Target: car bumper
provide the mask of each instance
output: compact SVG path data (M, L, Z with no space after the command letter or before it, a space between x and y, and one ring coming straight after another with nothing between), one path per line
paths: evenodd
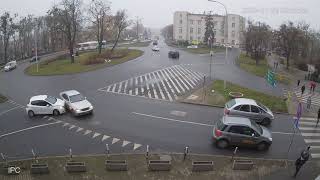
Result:
M77 112L75 110L74 114L76 116L80 116L93 113L93 109L88 109L90 110Z

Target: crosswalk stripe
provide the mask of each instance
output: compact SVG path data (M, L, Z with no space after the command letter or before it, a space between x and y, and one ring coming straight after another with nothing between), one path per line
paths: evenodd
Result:
M150 87L148 82L149 80L148 76L150 75L148 73L146 76L145 74L146 84L146 85L148 93L148 97L151 98L152 98L152 93L151 95Z
M184 69L191 74L193 74L199 81L202 80L203 76L200 75L195 72L190 70L187 68Z
M143 145L134 143L133 151L134 150L135 150Z
M96 138L96 137L102 135L99 133L94 133L93 138L92 136L93 139Z
M112 90L112 92L116 92L115 91L117 84L114 84Z
M125 93L127 88L128 80L126 80L124 86L124 91L123 92Z
M311 153L312 158L320 158L320 154L318 153Z
M169 67L168 70L172 71L172 72L175 76L176 77L180 80L184 87L188 90L190 90L190 89L180 77L177 73L176 71L175 73L175 71L170 68L172 67Z
M320 136L320 133L301 133L302 136L309 136L307 137L314 136Z
M305 142L308 143L320 143L320 139L305 139Z
M156 72L162 84L162 88L163 87L165 91L167 96L168 96L169 100L169 101L173 101L173 100L170 93L166 87L162 78L163 77L161 77L159 72Z
M303 117L301 117L300 120L312 120L317 121L317 118Z
M110 92L110 90L112 86L113 85L109 85L107 89L107 92Z
M305 125L316 125L316 122L310 122L300 121L299 124L300 126L300 124Z
M189 80L187 75L186 77L183 73L183 76L181 71L180 73L180 70L177 69L176 66L171 67L176 70L176 71L180 76L184 81L185 79L185 82L190 86L188 87L192 88L196 85L191 85L190 83L191 81L189 77Z
M181 82L177 80L179 79L175 78L175 75L172 74L171 71L167 70L169 69L163 69L167 72L169 73L167 74L170 74L172 78L172 80L176 81L177 83L176 84L178 85L182 92L185 92L186 91L182 86L180 83Z
M87 135L91 133L93 131L89 130L86 130L84 134L85 135Z
M83 128L79 127L78 128L76 132L79 132L83 130Z
M113 144L114 144L120 140L121 139L115 138L113 138L112 143Z
M102 140L102 142L109 138L110 138L110 136L104 135L103 136L101 142Z
M155 99L159 99L157 93L156 94L154 83L151 83L152 91ZM149 75L152 80L151 74L149 74Z
M310 131L320 131L320 126L316 127L304 127L300 126L299 129L301 130L308 131L312 130Z
M119 84L119 88L117 92L120 93L121 92L122 84L124 82L120 82Z
M124 140L122 146L123 147L124 147L132 142Z
M311 150L316 149L320 149L320 146L310 146L311 148Z
M70 130L76 127L75 125L71 125L69 129Z
M174 97L172 98L177 99L177 95L175 94L174 90L170 84L170 83L162 71L159 71L160 76L164 79L165 83L167 84L169 88L171 93L172 93Z
M162 72L167 79L168 77L169 83L172 83L170 84L174 86L174 90L176 90L176 92L180 94L181 93L179 89L176 85L172 80L170 76L168 75L166 71L162 70L161 69L161 74Z
M156 83L154 84L156 84L158 88L157 88L159 91L161 98L161 99L165 100L165 97L163 93L163 90L161 89L160 82L159 83L160 79L156 76L155 72L152 73L156 80Z
M175 66L176 69L181 72L187 77L189 78L191 83L195 86L197 85L197 81L194 76L190 74L185 71L184 70L184 69L179 66Z
M63 126L64 127L69 125L71 123L64 123Z

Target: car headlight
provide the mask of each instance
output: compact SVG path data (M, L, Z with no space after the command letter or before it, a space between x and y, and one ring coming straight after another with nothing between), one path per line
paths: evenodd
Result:
M92 104L90 107L89 105L89 109L93 109L93 108Z
M268 139L271 141L272 141L272 138L269 137Z
M82 110L77 109L74 111L79 112Z

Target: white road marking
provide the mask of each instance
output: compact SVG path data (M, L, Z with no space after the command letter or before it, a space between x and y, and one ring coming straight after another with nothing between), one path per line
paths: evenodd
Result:
M104 135L103 134L102 141L102 142L109 138L110 138L110 136Z
M96 138L96 137L102 135L99 133L94 133L93 138L92 136L93 139Z
M123 147L124 147L130 143L132 142L128 141L125 141L124 139L122 146Z
M170 114L177 116L183 117L186 116L187 113L182 111L171 111Z
M299 126L300 124L303 125L316 125L316 122L311 122L299 121Z
M120 93L122 88L122 84L123 82L118 83L120 84L117 92Z
M75 125L71 125L69 129L70 130L76 127Z
M87 135L93 131L89 130L86 130L84 134L85 135Z
M154 72L158 74L157 75L160 79L160 81L165 91L165 92L167 95L169 99L169 101L173 101L173 100L170 93L167 89L165 84L164 83L163 79L161 77L159 72Z
M7 113L16 109L21 108L20 106L15 106L17 107L14 107L5 111L1 112L0 115L1 116Z
M164 71L170 78L174 79L177 83L173 83L176 84L177 84L182 91L183 92L187 91L182 87L183 86L179 83L181 82L179 81L174 77L176 76L172 74L171 71L167 70L169 69L164 69Z
M64 123L63 126L64 127L69 125L69 123Z
M180 94L181 93L179 89L176 85L171 78L171 76L167 74L169 73L165 72L167 71L161 70L161 72L164 76L168 77L169 80L174 87L174 88L176 91L176 92Z
M113 138L112 143L113 144L117 143L120 139L116 138Z
M116 86L118 84L114 84L113 89L112 87L112 92L115 92Z
M83 130L83 128L79 127L76 132L79 132Z
M124 86L124 92L126 92L128 81L129 80L126 80Z
M320 143L320 139L305 139L305 142L308 143Z
M272 132L272 134L278 134L287 135L291 135L295 133L291 133L281 132Z
M320 154L318 153L311 153L312 158L320 158Z
M182 73L175 67L177 66L173 66L172 69L173 71L174 69L177 74L178 72L178 75L183 79L181 80L185 80L185 81L189 86L190 88L194 88L195 85L191 85L190 82L192 82L190 78L189 79L187 75L186 77L183 73L183 76Z
M40 125L27 128L15 131L1 135L0 134L0 138L4 138L3 137L15 134L26 131L33 129L34 129L38 128L52 125L60 123L61 122L55 122L51 123L45 124Z
M302 136L309 136L307 137L316 136L320 136L320 133L301 133Z
M316 127L299 127L300 130L309 131L320 131L320 126Z
M320 146L310 146L312 150L313 149L320 149Z
M134 143L133 151L134 150L135 150L143 145Z
M189 75L183 71L179 68L177 67L179 66L174 66L173 69L174 67L177 71L178 72L182 74L183 74L184 79L186 79L187 83L191 86L189 87L195 88L193 87L197 85L196 84L193 78L193 76ZM189 84L191 83L194 85Z
M43 119L46 119L50 116L44 116Z

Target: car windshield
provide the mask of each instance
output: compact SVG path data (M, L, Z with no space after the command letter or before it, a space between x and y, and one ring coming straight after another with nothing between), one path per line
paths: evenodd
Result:
M234 99L230 100L230 101L226 103L226 107L229 108L230 108L236 104L236 101Z
M268 112L268 109L266 108L267 107L262 104L258 102L256 102L258 106L262 108L264 111Z
M70 96L70 102L72 103L82 101L85 99L81 94L77 94L77 95Z
M256 122L252 121L251 122L252 127L256 130L261 134L263 133L263 131L260 125L259 126Z
M53 104L55 104L57 102L57 98L49 96L47 96L47 98L45 100L50 103Z

